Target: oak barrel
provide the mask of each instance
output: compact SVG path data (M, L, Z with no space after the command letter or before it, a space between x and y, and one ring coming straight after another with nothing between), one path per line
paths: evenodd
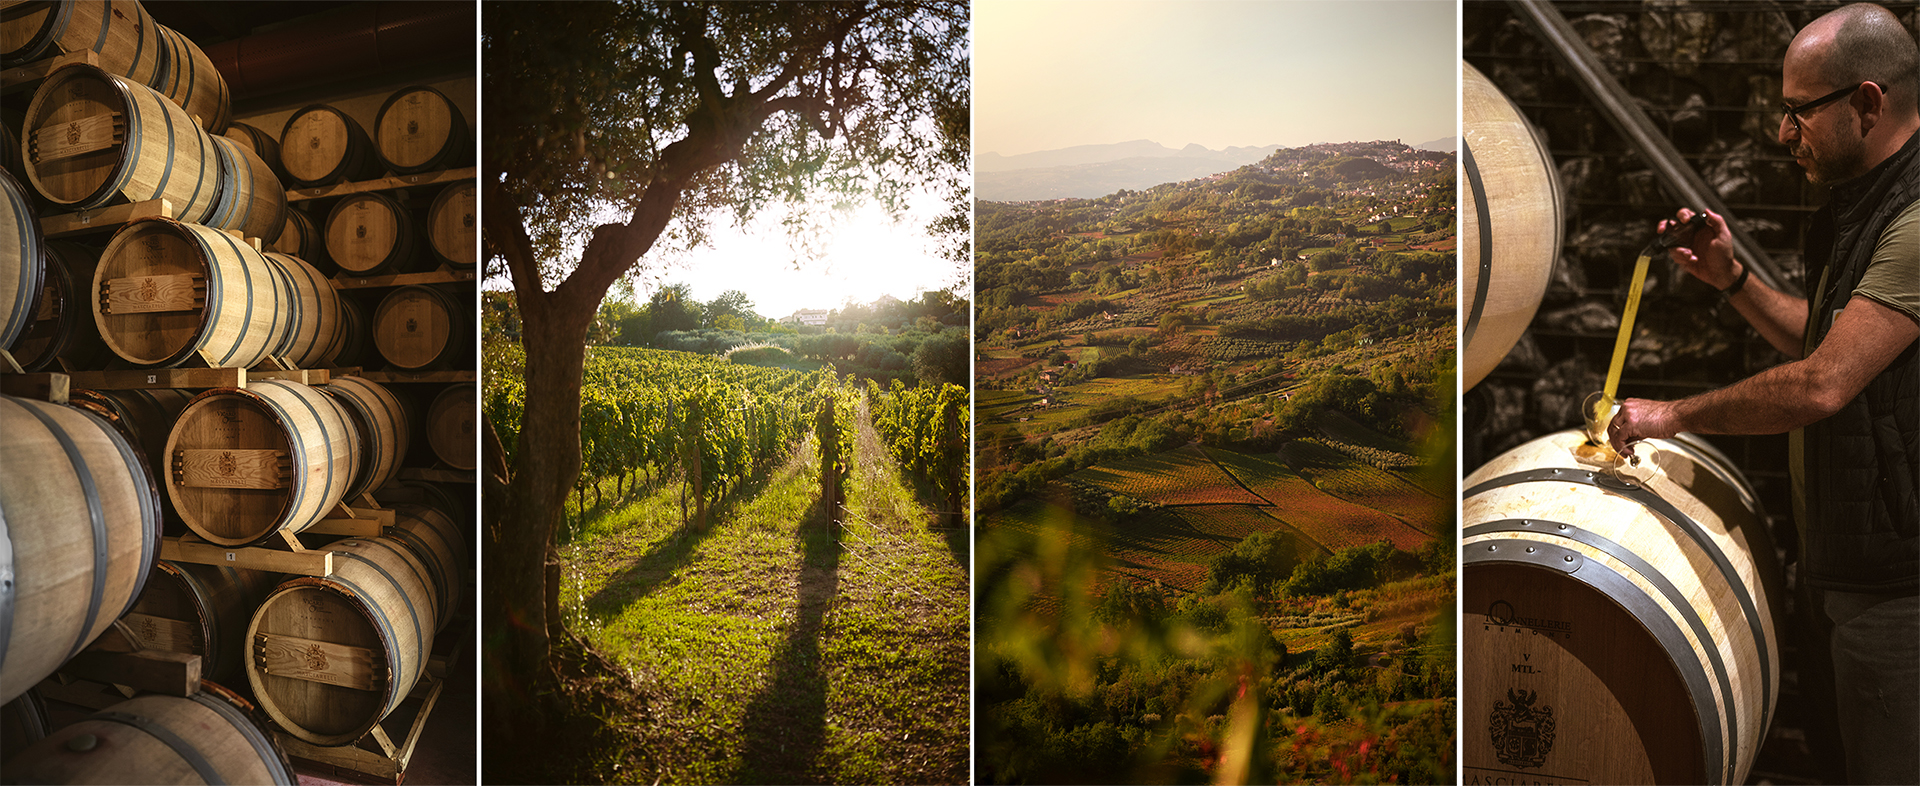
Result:
M336 203L328 216L323 236L329 259L348 275L365 275L405 271L413 267L417 231L411 211L399 201L380 193L367 192L347 196Z
M407 546L426 568L441 606L446 612L441 614L436 630L443 629L452 617L451 611L458 607L467 569L471 564L466 540L448 509L420 503L399 503L392 506L395 512L395 525L387 530L386 536Z
M201 674L207 679L226 683L238 677L247 652L245 630L253 612L268 592L284 578L280 574L221 565L178 563L161 560L131 610L122 620L145 649L199 654L202 659Z
M274 252L265 252L265 258L280 269L290 283L292 297L290 302L289 327L286 339L274 354L298 368L315 368L331 365L340 354L347 337L340 296L329 281L303 260L295 256Z
M396 476L409 448L411 423L406 409L396 395L385 386L356 376L343 376L332 379L322 390L341 404L359 434L361 447L360 458L346 496L350 499L385 485Z
M51 730L47 709L38 689L30 689L0 707L0 752L0 758L26 748L46 736Z
M231 119L231 97L224 79L203 51L187 37L163 25L155 25L166 52L160 74L152 87L198 120L206 134L218 135L225 131Z
M115 705L52 733L36 744L7 760L6 781L10 783L259 784L296 784L296 777L283 753L259 726L217 693L204 689L189 696L143 695Z
M289 179L297 187L310 187L330 184L348 180L362 180L380 175L380 163L365 130L350 116L328 105L312 105L295 112L284 127L281 136L281 160Z
M92 284L92 309L101 337L115 353L138 367L175 367L203 352L210 367L251 367L282 346L291 327L292 285L281 269L252 247L217 229L160 218L132 221L115 234L103 254Z
M123 201L168 200L178 220L199 223L213 210L219 191L219 160L211 140L185 111L148 86L85 64L69 64L48 77L34 94L23 129L26 176L46 199L69 209L89 209Z
M31 325L39 305L45 270L43 240L39 221L24 189L6 171L0 171L0 346L11 346Z
M475 184L468 180L452 184L441 190L432 202L428 212L426 233L431 247L438 258L456 268L471 269L476 263L476 223Z
M357 365L371 360L371 353L369 349L372 329L371 320L361 306L351 298L342 297L340 301L342 320L342 338L340 352L334 357L333 364L337 367L345 367Z
M302 210L289 205L281 233L273 243L274 250L297 257L324 272L333 269L325 254L324 242L314 221Z
M472 150L471 132L460 111L446 96L430 87L412 86L396 91L384 102L377 115L373 137L382 162L395 174L406 174L462 166L471 162Z
M300 577L281 584L263 603L251 621L247 636L254 649L247 663L247 675L261 706L280 727L299 738L318 745L344 745L360 738L407 696L421 676L441 613L427 569L403 543L383 537L350 539L332 543L334 573L327 577Z
M1641 465L1615 472L1582 463L1572 452L1586 442L1583 432L1569 429L1522 445L1492 460L1468 477L1463 505L1463 717L1465 766L1469 777L1578 778L1596 783L1743 783L1777 703L1780 666L1777 631L1781 575L1759 506L1744 480L1719 453L1691 434L1640 444Z
M1540 304L1558 255L1563 221L1562 196L1552 159L1526 118L1483 74L1462 61L1459 235L1461 288L1462 390L1473 387L1497 366L1523 334Z
M436 457L451 467L469 470L475 468L478 442L476 426L477 399L475 386L470 383L457 383L448 386L434 399L428 413L426 425L428 441Z
M193 396L187 391L167 388L107 390L75 389L70 391L68 404L85 410L107 422L140 454L148 470L166 466L165 445L174 423ZM167 535L183 534L186 529L178 524L179 519L169 495L157 492ZM156 490L160 487L156 477L154 483Z
M204 540L223 545L245 545L281 532L298 533L322 518L342 499L359 454L359 439L346 414L333 399L306 385L277 380L249 381L247 388L215 388L197 395L181 413L167 439L165 468L157 468L183 522Z
M285 190L277 177L263 160L242 144L224 136L210 137L218 154L221 189L221 196L205 223L213 228L240 231L244 237L257 238L269 245L279 237L285 226L287 206Z
M59 370L55 361L63 357L74 370L101 369L112 356L99 336L87 299L100 251L66 241L49 241L44 246L45 267L40 296L29 326L11 345L10 352L25 371Z
M0 475L0 612L0 688L0 703L10 701L48 675L102 633L134 603L157 556L160 520L158 497L139 453L104 421L76 408L0 395L0 443L7 467Z
M267 165L277 178L283 182L287 180L280 154L280 145L278 137L247 123L233 121L221 135L242 145L252 152Z
M384 297L373 315L372 330L375 347L391 364L404 369L417 369L449 362L465 346L460 326L463 313L453 298L432 287L415 285L397 288Z
M58 0L54 2L9 2L0 13L0 60L17 65L55 57L65 53L90 49L96 52L101 68L149 86L156 80L165 60L165 45L160 39L157 25L137 0Z

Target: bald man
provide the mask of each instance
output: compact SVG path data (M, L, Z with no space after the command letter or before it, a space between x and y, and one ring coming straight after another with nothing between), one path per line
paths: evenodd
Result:
M1807 299L1790 296L1749 278L1745 264L1734 257L1726 222L1711 211L1689 245L1671 251L1673 261L1722 293L1766 340L1793 360L1727 387L1677 401L1625 400L1609 429L1612 447L1624 452L1641 439L1673 436L1677 432L1744 434L1788 433L1801 544L1799 576L1823 595L1823 610L1831 622L1836 695L1850 783L1920 783L1920 495L1920 229L1920 109L1920 61L1913 33L1882 7L1864 3L1839 8L1812 22L1793 39L1783 64L1783 110L1778 135L1812 182L1832 186L1830 202L1812 216L1804 251L1811 288ZM1681 209L1674 220L1687 221L1693 213Z

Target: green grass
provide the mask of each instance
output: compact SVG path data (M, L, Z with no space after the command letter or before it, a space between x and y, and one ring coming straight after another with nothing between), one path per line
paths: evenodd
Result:
M817 458L810 440L762 483L745 488L738 503L723 506L706 532L683 529L676 483L585 522L575 543L564 549L564 597L569 625L643 684L666 696L643 716L612 721L644 727L655 748L642 752L662 781L691 783L958 782L967 778L967 582L964 557L929 527L932 518L905 487L863 420L862 446L846 497L845 532L836 540L819 503ZM616 771L600 773L611 781L635 777Z

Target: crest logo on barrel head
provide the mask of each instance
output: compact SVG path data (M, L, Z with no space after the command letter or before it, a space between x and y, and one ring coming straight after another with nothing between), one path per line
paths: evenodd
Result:
M417 332L418 326L417 319L409 317L406 322L404 327L408 333Z
M151 278L147 278L142 280L139 291L139 300L149 302L156 300L158 296L157 290L157 286Z
M322 671L326 670L328 663L325 653L321 649L318 644L311 644L304 653L307 669L314 671Z
M365 239L367 232L366 227L363 225L356 225L356 239Z
M1496 756L1500 762L1523 769L1542 766L1552 749L1555 738L1555 722L1551 705L1534 708L1538 692L1511 688L1507 692L1508 702L1496 701L1489 721L1489 730Z
M407 135L416 135L419 133L418 122L415 120L409 120L407 126Z
M472 229L474 226L474 215L471 212L463 214L463 226L467 229Z
M67 136L69 144L79 144L81 136L77 121L70 123Z
M310 149L317 150L320 146L320 139L316 136L310 137Z
M223 452L220 457L217 464L217 470L220 475L229 476L235 474L236 468L236 461L231 453Z

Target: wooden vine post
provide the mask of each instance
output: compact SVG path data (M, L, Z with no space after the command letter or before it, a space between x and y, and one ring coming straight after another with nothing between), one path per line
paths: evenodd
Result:
M820 449L820 459L821 495L828 519L829 530L837 539L841 532L839 516L842 488L840 447L841 443L836 426L835 402L833 396L824 396L817 413L816 434Z
M949 462L948 476L946 480L947 496L947 507L956 527L966 527L968 523L968 503L965 493L964 475L968 467L965 450L966 444L960 433L962 408L967 400L947 398L941 413L944 435L939 449L948 452L948 456L959 455L959 460Z
M704 420L701 404L698 398L689 398L683 446L683 465L694 500L694 515L692 523L697 530L704 531L707 527L707 509L703 465L703 444Z

